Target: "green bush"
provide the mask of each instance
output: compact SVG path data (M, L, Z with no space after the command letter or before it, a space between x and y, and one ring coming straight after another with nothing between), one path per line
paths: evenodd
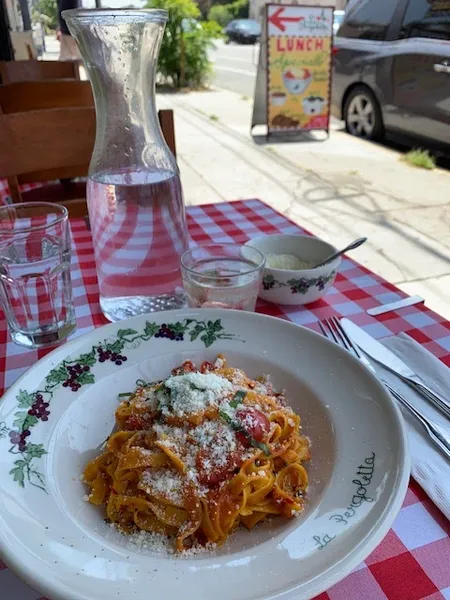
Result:
M233 14L230 9L229 3L224 5L216 5L212 6L208 14L208 21L215 21L224 27L233 19Z
M233 18L237 19L238 18L248 18L249 14L249 0L236 0L235 2L231 3L230 7L233 15Z
M199 87L205 84L211 69L211 64L208 58L208 50L212 45L213 40L221 36L221 28L217 23L196 21L200 15L200 10L193 0L149 0L146 7L153 8L160 8L168 10L169 17L161 47L158 66L159 72L167 83L172 83L175 88L186 87Z
M57 0L38 0L33 7L33 16L35 21L42 21L46 26L49 30L54 30L58 27Z
M233 19L244 18L248 18L249 10L249 0L235 0L234 2L225 4L217 4L212 6L208 14L208 19L211 20L216 21L224 27Z
M212 46L212 40L221 37L222 33L221 27L213 21L199 23L201 28L184 34L185 44L185 76L184 81L186 86L198 88L205 84L207 77L212 72L212 65L208 58L207 50Z

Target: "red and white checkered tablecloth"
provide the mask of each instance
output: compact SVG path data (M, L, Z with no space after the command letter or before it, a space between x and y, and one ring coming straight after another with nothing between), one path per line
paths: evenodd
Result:
M11 200L10 196L10 192L8 184L7 179L1 178L0 181L0 206L9 204ZM21 185L20 188L21 192L25 192L47 185L43 181L42 183L36 182L38 183L30 183Z
M412 479L404 504L389 533L377 549L357 568L341 582L319 596L315 600L450 600L450 524L417 484ZM368 308L402 298L406 294L350 259L344 259L334 286L325 298L307 307L288 307L259 302L257 311L295 322L318 330L317 321L330 315L347 316L377 338L404 331L421 343L450 367L450 323L424 306L420 305L385 314L375 319L365 313ZM243 242L260 234L301 233L302 229L258 200L249 200L188 208L188 222L191 236L195 243L220 242ZM98 301L98 289L91 236L83 219L73 219L71 223L73 238L73 266L72 271L78 328L73 338L107 322L101 313ZM30 366L49 350L28 351L13 344L7 333L5 320L0 313L0 393L9 386ZM26 586L5 566L0 563L0 598L6 600L41 600L38 594Z

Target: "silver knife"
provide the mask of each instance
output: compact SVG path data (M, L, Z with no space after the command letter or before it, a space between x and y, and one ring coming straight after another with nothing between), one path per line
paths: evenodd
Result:
M339 321L346 333L354 343L373 359L394 373L410 385L427 400L431 403L450 419L450 401L428 387L415 372L396 355L382 344L364 331L364 330L346 318L344 318Z

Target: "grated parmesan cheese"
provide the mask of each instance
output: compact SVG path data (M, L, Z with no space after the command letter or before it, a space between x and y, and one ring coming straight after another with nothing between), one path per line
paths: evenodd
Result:
M237 446L235 433L227 425L217 421L206 421L190 432L190 436L197 442L201 449L209 449L209 459L204 461L203 465L206 472L213 472L216 468L226 465L230 454L236 451Z
M138 487L144 490L147 494L159 497L163 497L177 505L183 504L183 497L181 492L182 488L182 481L180 475L174 470L161 469L161 470L150 469L143 472L140 479Z
M302 270L309 269L313 267L313 262L305 261L294 255L290 254L272 254L268 253L270 254L266 254L266 267L283 270Z
M259 422L251 412L247 412L241 420L241 423L244 428L248 431L248 430L252 431L253 430L259 426Z
M157 394L154 389L150 389L144 388L142 391L142 398L145 403L150 411L155 411L155 413L158 409L158 398Z
M175 554L174 541L173 537L142 530L138 532L130 533L123 533L114 523L110 523L107 529L106 539L116 542L119 542L129 550L142 554L149 555L156 555L169 556ZM187 548L181 552L176 553L176 558L189 558L199 554L212 553L216 550L217 544L213 542L208 542L202 546L198 542L194 542L190 548Z
M227 380L214 374L204 374L195 372L168 378L165 383L165 387L170 390L170 395L166 392L158 392L158 397L163 415L173 415L180 417L201 412L211 406L217 405L217 402L224 392L232 389L232 384Z

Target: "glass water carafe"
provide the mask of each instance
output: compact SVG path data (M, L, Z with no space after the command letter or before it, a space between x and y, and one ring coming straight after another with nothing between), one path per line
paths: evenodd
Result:
M189 247L183 197L177 164L162 135L155 104L155 73L160 45L168 13L163 10L106 10L70 10L62 13L72 34L78 43L92 86L95 100L97 124L95 145L88 174L87 198L98 276L102 311L109 320L116 321L139 314L182 307L184 303L180 271L180 255Z

